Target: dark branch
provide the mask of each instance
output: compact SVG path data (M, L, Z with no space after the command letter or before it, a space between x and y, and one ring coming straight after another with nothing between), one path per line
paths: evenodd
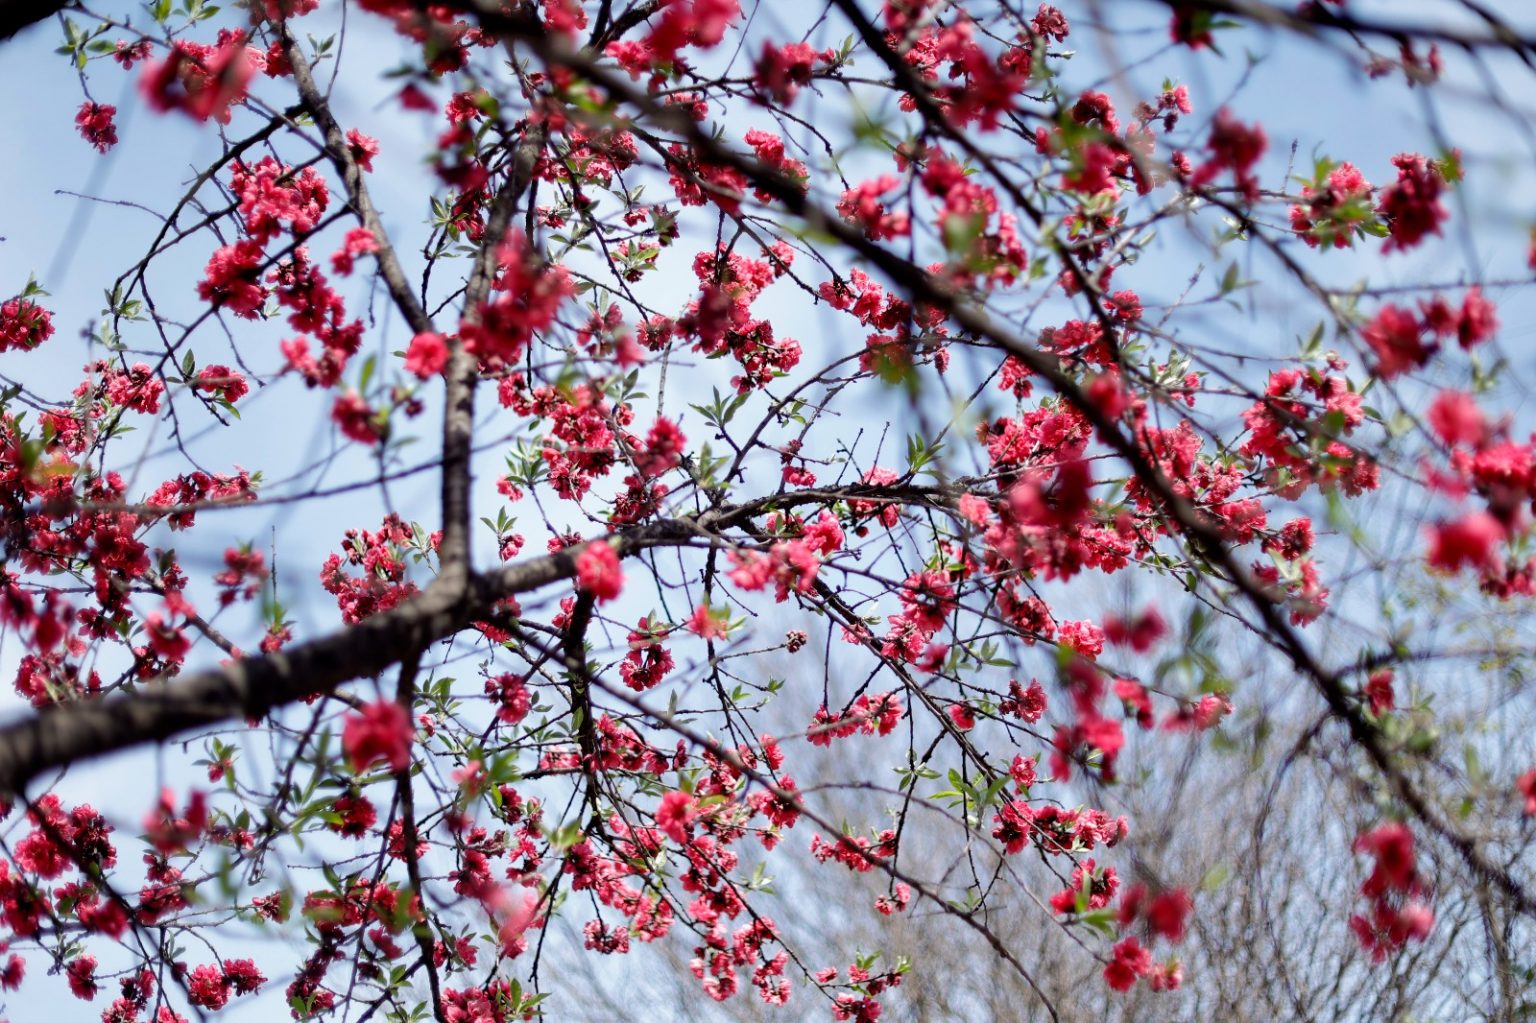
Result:
M574 576L579 546L471 577L467 587L452 581L429 586L422 594L390 610L284 651L249 657L172 680L157 679L110 698L63 704L0 728L0 796L19 795L30 781L47 771L243 717L254 720L276 708L331 691L347 681L374 676L495 613L496 605L509 596L535 591ZM855 486L768 497L684 519L663 519L604 537L623 558L651 548L720 542L718 535L772 509L833 502L851 497L908 501L943 499L940 491L930 487L878 488Z
M10 39L37 22L43 21L71 5L73 1L57 2L53 0L0 0L0 41Z

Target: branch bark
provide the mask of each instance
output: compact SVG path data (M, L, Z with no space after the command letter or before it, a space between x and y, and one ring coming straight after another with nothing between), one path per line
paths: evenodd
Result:
M376 675L493 614L499 601L574 577L580 546L469 577L468 586L440 578L415 598L372 617L284 651L249 657L173 679L155 679L119 696L58 705L0 728L0 797L20 796L31 781L47 771L244 717L252 720L284 705L329 692L349 681ZM931 487L877 488L862 485L767 497L690 517L660 520L604 536L622 559L651 548L722 542L720 534L770 510L846 499L943 500L942 492Z
M326 692L345 682L377 674L438 641L457 633L503 598L575 576L575 549L542 557L473 581L471 587L431 586L419 596L371 618L287 650L239 660L172 681L156 680L116 697L61 705L0 729L0 795L22 794L27 783L46 771L241 717L258 718L277 707ZM613 541L624 554L696 534L673 521L635 530Z

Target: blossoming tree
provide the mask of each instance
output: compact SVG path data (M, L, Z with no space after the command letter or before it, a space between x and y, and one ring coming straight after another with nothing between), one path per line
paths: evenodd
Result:
M1480 3L1446 0L1428 21L1380 22L1345 0L1047 4L922 0L745 6L740 0L447 0L153 2L144 7L4 2L0 34L48 20L84 92L74 124L80 154L107 160L173 126L213 147L187 177L112 183L131 219L101 313L53 303L50 279L8 281L1 311L5 666L26 709L0 728L0 905L9 987L25 1007L52 998L50 973L108 1023L185 1020L247 1005L296 1018L489 1021L580 1015L581 993L541 966L560 920L599 958L685 948L700 999L763 1001L797 1017L874 1021L923 961L813 941L816 914L776 865L849 876L844 916L940 915L1029 991L1030 1012L1058 1016L1057 960L1085 965L1107 998L1178 998L1201 980L1180 952L1204 911L1225 913L1220 886L1151 857L1133 794L1178 781L1190 750L1267 734L1274 702L1233 664L1257 656L1289 694L1290 747L1252 742L1278 787L1295 758L1328 744L1351 796L1315 847L1346 880L1323 899L1361 962L1395 970L1435 937L1437 906L1461 907L1503 937L1488 969L1510 976L1533 902L1524 816L1536 812L1536 750L1485 729L1450 757L1430 691L1451 664L1486 666L1468 691L1506 709L1524 692L1520 643L1441 641L1430 627L1455 609L1489 624L1529 606L1536 445L1500 382L1519 365L1502 347L1496 300L1530 276L1524 248L1446 272L1489 166L1429 132L1391 153L1284 158L1242 86L1191 85L1242 66L1225 42L1266 26L1353 60L1384 90L1451 91L1457 67L1536 53L1533 42ZM94 798L64 770L150 751L167 783ZM1417 567L1417 604L1361 599L1361 581L1395 590ZM1404 283L1399 268L1428 253L1438 269ZM42 372L85 366L58 394ZM294 424L311 407L325 418L318 438Z

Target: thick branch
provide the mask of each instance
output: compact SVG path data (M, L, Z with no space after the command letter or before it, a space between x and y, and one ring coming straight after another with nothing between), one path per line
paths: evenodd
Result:
M510 596L535 591L575 575L579 546L471 577L468 586L432 584L424 593L390 610L285 651L248 657L169 681L161 679L145 683L130 693L61 705L0 728L0 797L21 794L29 782L47 771L242 717L257 718L276 708L331 691L345 682L378 674L494 612L496 604ZM855 486L803 494L776 495L690 518L660 520L605 537L622 558L650 548L713 542L715 536L771 509L825 503L847 498L932 499L933 488L878 488Z
M341 177L350 202L362 223L374 236L379 248L376 254L380 275L398 309L414 331L420 333L433 331L433 324L415 296L374 205L360 168L351 154L344 132L332 113L313 76L312 70L299 45L284 25L279 25L285 54L293 69L293 77L304 105L322 131L327 155Z
M1489 26L1489 32L1469 31L1441 24L1382 21L1339 10L1322 3L1282 6L1247 0L1160 0L1173 9L1197 10L1240 17L1262 25L1286 29L1310 36L1329 30L1388 39L1402 46L1416 42L1442 43L1467 50L1509 49L1525 59L1536 51L1536 39L1525 37L1480 4L1462 0L1461 5L1475 14Z
M481 580L467 592L457 587L429 587L423 594L386 612L287 650L241 660L170 681L154 681L120 697L66 704L0 729L0 793L14 795L45 771L241 717L258 718L276 707L327 692L346 681L376 675L433 643L457 633L503 597L536 589L575 574L575 558L569 550L502 570L491 580ZM660 542L665 530L651 526L619 539L615 546L631 551ZM673 537L680 532L671 522Z
M0 40L8 40L30 26L48 18L71 5L71 0L0 0Z
M450 342L451 357L444 374L446 383L443 439L441 497L444 533L439 552L444 572L449 578L467 579L472 567L469 534L472 518L472 466L475 392L479 376L479 359L465 350L457 337ZM514 216L532 183L535 166L549 135L546 124L529 125L513 152L507 179L494 197L474 266L465 288L463 324L477 323L482 313L481 307L490 294L500 266L498 252Z
M125 695L62 706L0 729L0 793L19 795L29 781L45 771L148 742L161 741L190 730L207 727L240 716L256 719L275 707L324 692L345 681L379 673L408 654L464 627L470 621L464 601L450 602L430 590L417 599L325 637L261 657L246 658L218 668L195 673L173 682L153 681ZM542 574L558 578L556 566L547 565Z

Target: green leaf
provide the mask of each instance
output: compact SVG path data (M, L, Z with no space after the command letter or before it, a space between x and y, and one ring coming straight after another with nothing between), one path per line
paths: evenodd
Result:
M1487 776L1474 745L1468 742L1464 748L1464 762L1468 778L1476 787L1486 782Z
M1116 932L1115 922L1117 910L1105 908L1082 914L1078 917L1078 921L1096 930L1108 937L1113 937Z
M584 836L579 822L573 821L562 826L548 834L549 842L554 849L562 852L573 847L581 841Z

